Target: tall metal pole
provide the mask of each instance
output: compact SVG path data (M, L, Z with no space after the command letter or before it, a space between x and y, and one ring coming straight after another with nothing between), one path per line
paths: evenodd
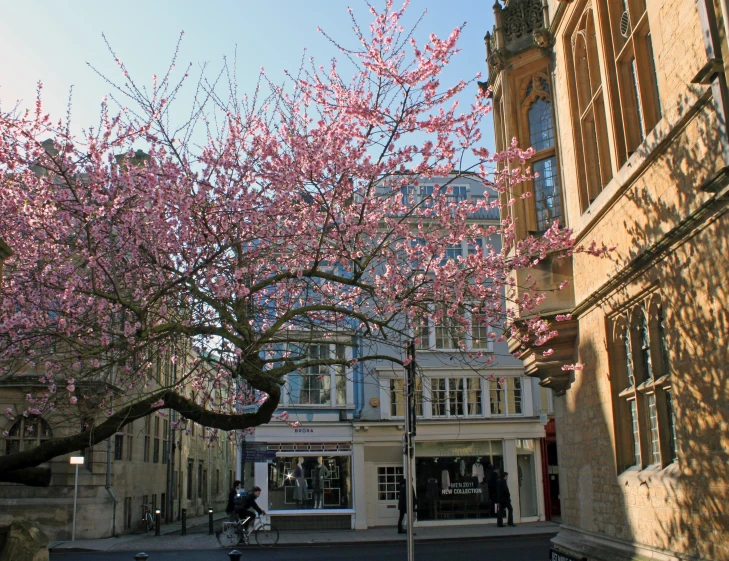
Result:
M414 561L414 502L413 490L415 477L413 466L415 425L415 344L412 340L408 345L407 352L408 362L405 372L405 392L404 401L406 406L405 417L405 433L404 438L406 463L405 468L406 490L406 508L408 517L407 534L407 553L408 561Z
M78 486L79 466L80 465L76 464L75 468L75 482L74 495L73 514L72 537L72 541L75 541L76 525L77 502Z

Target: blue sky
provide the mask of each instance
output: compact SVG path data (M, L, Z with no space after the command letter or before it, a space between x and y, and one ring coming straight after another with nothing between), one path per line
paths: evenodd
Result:
M192 77L196 76L202 63L209 62L211 75L219 69L224 55L232 56L237 45L239 92L251 92L261 66L274 82L282 78L284 69L296 70L304 49L320 63L325 65L337 53L317 30L319 26L343 44L354 45L347 8L351 5L362 24L369 24L369 15L362 0L315 0L307 2L295 0L210 0L206 2L189 0L153 0L134 2L23 0L0 0L0 52L4 54L0 66L0 108L7 111L20 99L22 108L33 106L37 81L43 81L44 108L55 120L65 116L70 85L74 85L72 119L73 130L98 123L99 103L111 88L86 65L88 61L113 80L122 78L101 37L103 31L137 82L151 84L152 74L163 75L168 66L180 31L185 31L178 68L193 64ZM493 27L492 2L480 0L412 0L405 24L413 23L425 9L427 13L416 36L422 40L431 31L445 38L455 26L467 22L460 44L462 50L448 70L443 83L486 73L484 34ZM491 122L487 121L483 133L486 146L493 148ZM384 0L372 0L380 8Z

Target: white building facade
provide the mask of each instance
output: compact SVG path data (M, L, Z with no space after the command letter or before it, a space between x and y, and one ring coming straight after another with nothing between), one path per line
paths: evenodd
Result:
M541 442L545 435L544 425L551 410L551 395L533 379L525 376L521 362L509 356L507 344L491 338L477 325L456 335L438 324L419 327L416 357L418 377L415 491L418 508L418 525L479 524L495 523L495 482L503 471L508 472L515 522L545 520ZM398 484L403 475L404 369L392 362L361 362L351 369L329 369L296 374L288 378L281 409L301 425L293 427L283 422L272 422L246 437L245 449L265 450L269 458L249 454L255 461L242 461L242 479L246 489L256 485L262 488L261 506L271 514L273 526L283 529L364 529L397 524ZM489 195L481 182L467 177L452 184L455 196L474 199ZM487 356L498 355L492 365L463 362L461 346ZM498 223L498 210L481 211L470 220L485 226ZM312 350L316 353L363 353L356 348L332 343L328 348ZM448 259L463 256L476 249L465 243L448 247ZM409 191L410 196L431 193L435 179ZM501 247L497 235L479 241L480 248ZM379 354L395 351L374 345Z

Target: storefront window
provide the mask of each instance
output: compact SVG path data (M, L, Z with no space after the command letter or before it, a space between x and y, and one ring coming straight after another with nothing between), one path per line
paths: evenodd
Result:
M268 487L269 509L273 511L284 510L342 509L352 509L351 492L351 458L347 456L320 456L316 457L288 456L279 456L268 465Z
M416 443L416 493L418 505L418 519L423 520L468 519L495 517L496 485L503 468L503 445L501 441L466 441L464 442L432 443Z

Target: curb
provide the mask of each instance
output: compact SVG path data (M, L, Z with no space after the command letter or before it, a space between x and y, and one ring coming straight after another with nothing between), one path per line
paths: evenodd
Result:
M526 534L494 535L451 537L414 537L415 545L431 542L439 542L486 541L492 541L504 539L518 538L521 539L535 537L557 536L558 531L547 530ZM407 540L401 539L391 539L381 539L362 541L340 542L302 542L282 544L277 544L274 548L311 547L334 546L379 545L390 545L405 544Z
M554 536L559 532L554 530L545 530L526 534L488 535L479 536L447 537L427 537L415 538L415 545L422 545L432 542L436 542L491 541L506 539L540 538L550 536ZM327 547L350 546L381 545L392 545L405 544L407 540L387 538L383 539L340 542L336 541L318 542L299 542L274 545L274 549L286 549L306 547ZM78 548L48 549L52 553L98 552L110 550L102 550L79 547ZM129 549L113 549L114 552L134 551L144 549L137 547ZM220 546L214 550L227 549ZM163 551L161 550L149 550L153 551ZM258 549L254 544L254 548Z

